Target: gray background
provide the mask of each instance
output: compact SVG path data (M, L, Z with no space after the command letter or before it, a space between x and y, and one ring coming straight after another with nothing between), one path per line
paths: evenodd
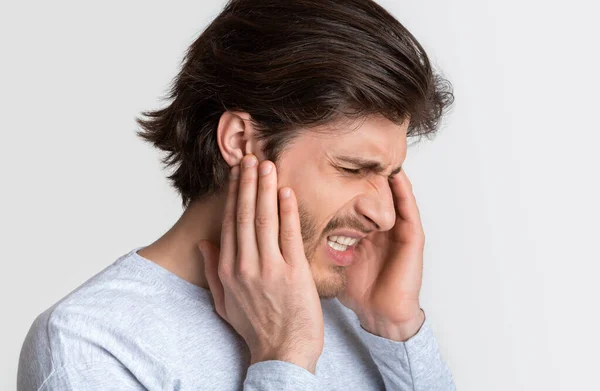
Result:
M405 167L413 183L427 237L422 302L460 390L573 390L597 388L599 337L599 205L598 49L597 3L577 0L566 2L505 0L404 1L380 1L412 32L455 85L456 105L436 139L410 147ZM0 287L0 390L14 389L19 349L34 317L131 248L148 244L173 224L181 213L178 196L170 189L159 164L159 154L134 137L134 117L142 110L160 107L160 97L176 73L185 49L222 7L223 1L150 1L121 2L13 2L0 4L0 110L2 114L0 146L0 233L2 264Z

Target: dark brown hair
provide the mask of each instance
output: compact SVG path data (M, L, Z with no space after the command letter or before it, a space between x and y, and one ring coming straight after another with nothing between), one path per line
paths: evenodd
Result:
M184 208L193 199L212 195L222 190L228 176L229 167L221 155L216 138L217 125L224 111L242 111L250 114L260 140L264 141L264 154L274 162L288 142L302 129L309 129L343 118L357 119L372 114L379 114L398 124L410 119L407 136L428 136L436 132L441 117L454 100L451 83L434 72L425 51L409 31L383 8L370 0L231 0L188 49L182 62L182 68L174 80L167 98L172 102L163 109L144 112L137 122L142 128L137 134L167 154L161 161L168 167L175 168L168 178L181 195Z

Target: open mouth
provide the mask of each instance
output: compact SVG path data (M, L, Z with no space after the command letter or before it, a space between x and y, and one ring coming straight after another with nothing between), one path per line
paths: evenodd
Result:
M350 247L354 247L361 239L342 236L329 236L327 239L328 246L337 251L346 251Z

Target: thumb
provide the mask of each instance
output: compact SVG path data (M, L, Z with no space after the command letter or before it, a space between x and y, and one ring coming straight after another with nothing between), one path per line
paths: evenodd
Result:
M197 245L203 258L205 275L212 295L216 311L222 318L226 319L226 315L224 303L224 292L222 284L218 275L218 269L220 249L211 242L206 240L202 240Z

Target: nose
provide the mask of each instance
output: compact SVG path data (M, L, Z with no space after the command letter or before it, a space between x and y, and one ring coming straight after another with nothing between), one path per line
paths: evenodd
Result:
M378 176L369 180L369 189L360 196L356 205L356 209L359 214L368 220L371 225L374 225L376 230L383 231L388 231L394 226L396 219L396 215L391 187L386 177L382 176Z

